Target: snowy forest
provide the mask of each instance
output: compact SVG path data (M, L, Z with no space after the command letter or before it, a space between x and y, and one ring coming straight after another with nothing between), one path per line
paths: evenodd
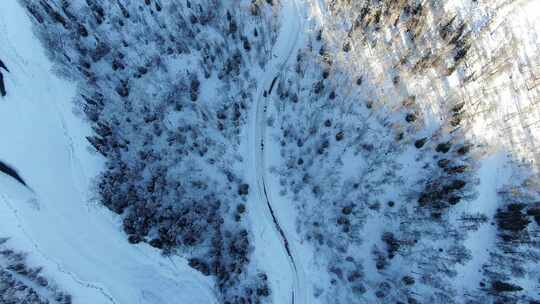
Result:
M538 127L538 49L528 50L527 42L516 37L514 20L509 13L501 23L495 21L502 10L514 9L511 2L464 1L463 7L475 12L469 15L441 1L331 1L326 4L325 24L312 32L288 72L281 77L273 101L275 112L269 121L284 164L273 167L282 187L281 194L289 196L301 215L296 220L300 236L317 252L317 262L328 271L326 283L316 282L315 294L324 303L535 303L540 300L539 235L538 217L540 181L537 171L538 149ZM508 142L507 181L500 185L488 185L483 162L496 148L491 138L480 133L478 124L488 124L494 133ZM495 50L486 50L488 32L493 41L495 35L506 35ZM508 87L519 108L513 113L503 97ZM496 196L485 199L485 187L495 187Z
M273 303L277 304L448 303L540 304L540 4L532 0L8 0L9 6L20 7L52 67L50 73L73 86L68 112L59 116L69 151L66 173L74 182L78 197L46 204L46 191L11 153L0 151L0 212L13 212L13 217L0 216L0 270L0 303L188 303L165 294L166 286L175 286L186 300L197 295L186 286L196 285L219 304ZM116 280L131 276L134 265L121 266L127 275L107 269L107 256L116 257L116 253L76 251L69 241L65 248L48 249L42 236L55 219L32 220L60 206L72 220L55 229L67 229L89 213L111 222L121 245L135 260L156 259L143 268L168 284L123 291L100 277ZM6 50L16 42L0 48L0 63L11 69L0 74L3 103L17 104L16 96L29 59ZM97 158L96 174L77 178L74 161ZM158 265L186 263L179 277L165 272ZM81 242L99 242L91 226L82 228ZM53 93L58 88L40 79L35 92ZM33 137L21 126L21 140L8 140L5 150ZM69 132L71 120L89 128L85 135ZM0 37L10 30L8 18L0 14ZM46 96L37 102L59 111ZM63 192L62 185L53 185L51 192ZM64 255L73 259L62 265Z

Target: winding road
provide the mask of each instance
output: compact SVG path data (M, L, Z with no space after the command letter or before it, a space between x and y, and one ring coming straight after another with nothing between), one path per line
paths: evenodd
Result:
M298 266L298 256L286 232L283 228L275 211L271 190L267 183L267 173L265 152L267 111L268 105L272 91L281 74L285 69L289 61L296 53L301 44L301 35L304 31L305 20L299 9L299 0L287 0L282 2L281 17L281 27L275 44L272 51L271 59L264 72L257 94L254 117L250 121L250 145L253 154L251 158L257 184L256 190L260 203L266 207L266 212L260 211L272 225L279 239L289 264L291 285L290 299L289 303L296 304L307 304L305 277L302 270ZM285 292L279 290L276 292Z

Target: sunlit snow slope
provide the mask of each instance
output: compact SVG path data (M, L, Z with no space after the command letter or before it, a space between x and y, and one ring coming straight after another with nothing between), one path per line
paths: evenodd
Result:
M93 203L89 203L91 178L100 170L101 159L87 150L85 137L89 132L88 128L72 111L71 100L76 91L72 84L54 76L49 62L42 47L32 33L30 22L24 11L15 0L1 2L0 17L0 57L11 71L3 73L8 95L0 100L0 160L15 168L28 185L27 189L8 175L0 174L0 237L10 237L10 244L14 249L29 253L29 262L43 266L45 273L73 295L73 303L215 303L209 281L186 265L185 261L163 258L157 251L146 245L131 246L121 231L120 225L109 212Z

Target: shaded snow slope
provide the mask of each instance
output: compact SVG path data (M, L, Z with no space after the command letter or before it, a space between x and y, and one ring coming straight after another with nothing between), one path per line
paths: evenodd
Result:
M0 159L13 166L28 185L28 189L6 175L0 175L0 234L11 238L10 245L21 251L30 252L29 261L44 266L45 272L66 290L73 294L74 303L211 303L215 302L208 280L187 266L184 260L165 259L155 250L146 245L135 246L128 244L119 224L109 212L88 202L90 197L89 187L92 178L99 171L102 161L86 149L85 135L89 134L89 129L71 111L71 102L76 89L70 84L54 76L51 67L37 38L32 34L30 22L23 9L14 1L5 1L1 3L0 18L0 57L12 72L3 74L7 90L7 96L0 100L0 135L2 139L0 150Z

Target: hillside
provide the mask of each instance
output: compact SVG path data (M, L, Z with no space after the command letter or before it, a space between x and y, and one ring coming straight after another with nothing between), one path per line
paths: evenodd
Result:
M536 0L466 0L430 1L336 0L140 0L10 0L0 4L0 133L4 144L0 147L0 303L291 303L295 304L416 303L540 303L540 108L540 7Z

